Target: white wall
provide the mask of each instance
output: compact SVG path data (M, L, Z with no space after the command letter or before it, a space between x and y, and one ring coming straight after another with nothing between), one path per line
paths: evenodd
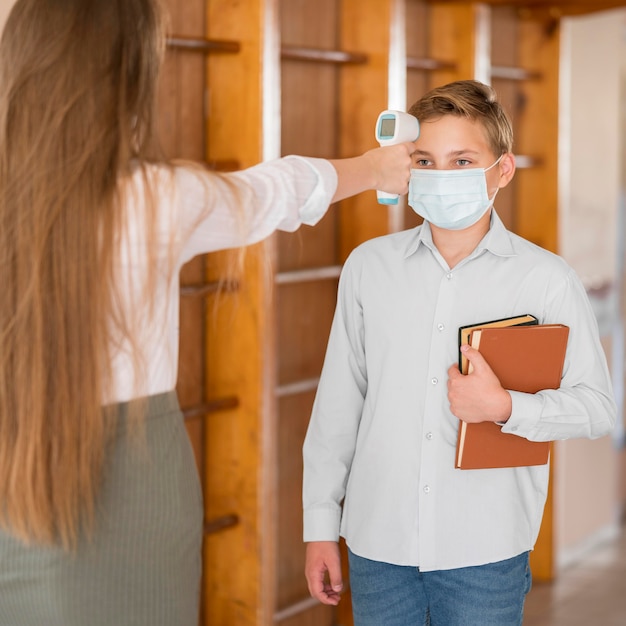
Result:
M559 251L581 277L590 294L614 377L615 390L620 404L623 393L623 321L619 308L623 286L621 251L624 226L620 209L624 179L622 138L626 130L623 126L621 82L626 62L626 9L563 19L562 28L559 116ZM615 438L606 437L597 441L578 440L557 443L555 454L555 502L557 561L564 564L574 559L595 542L617 531L619 455Z

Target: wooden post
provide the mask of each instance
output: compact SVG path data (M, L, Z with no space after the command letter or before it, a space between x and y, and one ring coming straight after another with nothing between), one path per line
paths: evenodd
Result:
M205 511L207 519L235 512L240 522L238 526L206 537L204 551L205 624L249 626L268 623L274 607L273 532L267 525L274 516L274 484L271 446L274 438L272 401L274 384L273 371L272 240L246 248L241 268L236 272L240 289L235 293L220 293L210 299L207 321L207 368L206 381L209 397L238 396L240 401L238 409L213 414L208 421L206 432ZM210 55L207 64L207 107L208 113L207 158L212 161L235 161L241 168L251 166L270 156L279 144L277 137L272 137L271 120L279 114L276 76L279 59L275 38L274 0L257 0L243 3L232 0L207 0L207 37L239 41L242 50L236 55ZM237 267L237 253L218 253L208 257L208 281L222 278Z

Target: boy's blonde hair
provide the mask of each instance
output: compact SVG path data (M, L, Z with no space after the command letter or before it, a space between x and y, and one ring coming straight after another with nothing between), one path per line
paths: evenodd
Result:
M489 86L473 79L453 82L436 88L426 94L410 107L409 113L417 118L421 122L436 120L445 115L454 115L464 117L474 121L479 121L484 127L490 148L496 156L513 151L513 132L511 123L501 104L497 100L496 92Z

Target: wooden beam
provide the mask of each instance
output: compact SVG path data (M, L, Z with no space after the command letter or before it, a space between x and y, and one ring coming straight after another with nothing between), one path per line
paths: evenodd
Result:
M514 6L527 15L560 17L561 16L581 14L589 13L617 8L626 7L626 0L480 0L484 4L488 4L496 6ZM425 0L430 3L442 5L456 3L476 4L476 0Z
M240 286L236 294L204 293L207 303L206 380L207 398L239 397L239 405L206 420L205 519L210 520L236 515L239 523L225 532L205 536L203 585L206 599L205 624L235 624L242 626L270 623L275 604L273 561L274 540L264 524L274 505L273 480L269 467L273 461L270 446L272 417L271 400L275 386L272 376L273 327L271 293L267 279L272 243L267 241L246 249L242 267L238 268L237 251L209 255L204 283L232 279ZM269 21L276 0L253 0L244 3L231 0L207 0L207 39L241 42L239 54L208 54L207 59L207 162L237 162L242 169L263 161L267 147L276 141L264 133L274 112L278 94L268 92L278 69L279 51L270 40Z

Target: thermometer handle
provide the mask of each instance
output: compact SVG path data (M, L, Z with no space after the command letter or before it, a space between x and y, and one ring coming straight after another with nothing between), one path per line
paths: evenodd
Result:
M399 197L397 194L393 194L378 190L377 191L377 199L379 204L392 205L397 205Z

